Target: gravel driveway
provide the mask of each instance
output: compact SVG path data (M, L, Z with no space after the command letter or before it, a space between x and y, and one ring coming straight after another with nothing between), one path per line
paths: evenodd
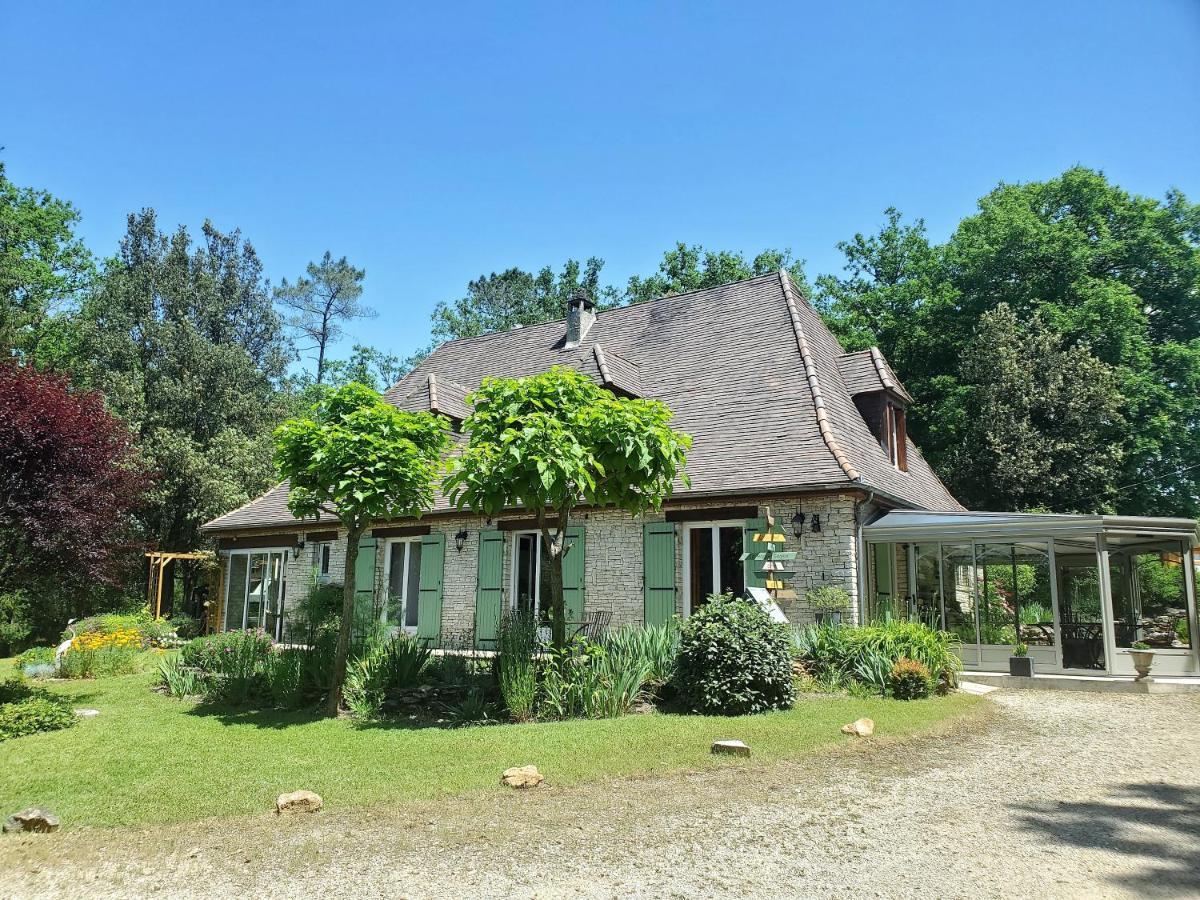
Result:
M799 897L1200 896L1200 699L1192 697L996 691L992 711L951 733L882 748L863 741L815 762L729 769L707 774L491 794L468 800L281 820L267 816L218 825L179 826L142 832L80 832L0 841L0 895L116 895L306 897L677 897L692 896Z

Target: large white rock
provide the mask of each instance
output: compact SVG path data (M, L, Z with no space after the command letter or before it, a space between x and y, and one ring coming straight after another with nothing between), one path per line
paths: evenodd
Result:
M845 734L853 735L863 737L869 737L874 733L875 725L874 720L864 717L856 720L855 722L842 726L841 731Z
M276 813L291 812L315 812L321 809L323 805L323 800L318 794L307 790L299 790L293 792L280 794L277 799Z
M518 789L525 789L537 787L545 780L534 764L525 766L508 768L502 773L501 783L507 786Z

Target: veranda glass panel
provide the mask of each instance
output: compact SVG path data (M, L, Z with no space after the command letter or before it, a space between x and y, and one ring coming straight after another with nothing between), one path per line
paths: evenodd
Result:
M918 620L935 629L942 629L942 597L940 563L940 549L938 544L925 544L914 547L915 564L915 612Z
M1059 603L1063 666L1068 669L1103 670L1105 666L1104 640L1099 571L1093 555L1063 554L1056 549L1059 571Z
M1156 649L1190 649L1193 639L1189 626L1184 566L1187 559L1186 546L1177 542L1165 542L1160 547L1142 552L1131 551L1126 555L1110 554L1115 634L1117 647L1128 648L1136 641L1144 642Z
M1055 638L1048 552L1043 543L994 543L976 545L976 558L981 596L986 599L980 606L980 640L981 644L1012 645L1022 642L1032 646L1054 646Z
M968 544L942 544L945 629L956 635L963 644L974 645L978 643L976 613L974 548Z

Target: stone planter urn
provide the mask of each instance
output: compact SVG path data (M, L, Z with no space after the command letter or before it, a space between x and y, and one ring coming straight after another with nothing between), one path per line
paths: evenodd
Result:
M1127 651L1131 658L1135 671L1137 674L1135 681L1140 681L1149 676L1155 654L1153 650L1143 649L1131 649Z

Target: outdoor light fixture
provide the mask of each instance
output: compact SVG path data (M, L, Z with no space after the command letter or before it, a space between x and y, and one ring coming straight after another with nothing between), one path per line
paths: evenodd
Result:
M468 533L464 528L455 534L455 542L456 550L459 552L463 551L468 537Z
M793 533L796 538L800 539L802 536L804 524L806 517L802 512L798 511L791 520Z
M813 513L811 520L811 531L818 534L821 530L821 522L820 515Z
M302 552L305 548L306 544L304 536L297 537L296 546L297 552Z

